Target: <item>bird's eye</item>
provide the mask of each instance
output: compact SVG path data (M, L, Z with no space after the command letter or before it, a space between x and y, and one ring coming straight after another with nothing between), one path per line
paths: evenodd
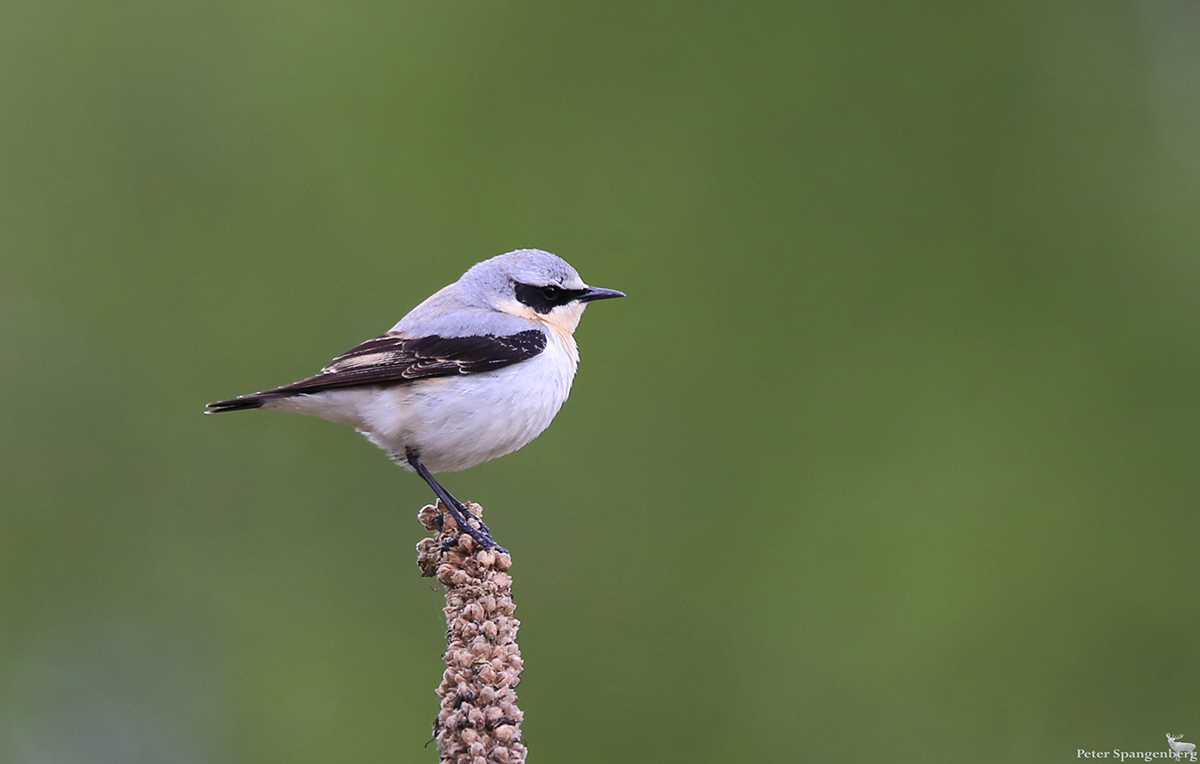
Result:
M568 289L558 284L536 285L514 282L514 295L519 302L538 313L547 314L554 309L565 305L585 294L587 290L574 290Z

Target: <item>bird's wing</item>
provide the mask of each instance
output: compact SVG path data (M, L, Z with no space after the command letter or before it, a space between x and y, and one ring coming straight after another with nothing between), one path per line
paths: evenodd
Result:
M461 337L428 336L415 338L391 333L369 340L338 356L316 375L287 385L206 405L206 413L261 407L265 401L294 395L316 393L328 390L368 385L405 383L424 378L473 374L496 370L536 356L544 350L547 338L541 330L532 329L505 336L481 335Z

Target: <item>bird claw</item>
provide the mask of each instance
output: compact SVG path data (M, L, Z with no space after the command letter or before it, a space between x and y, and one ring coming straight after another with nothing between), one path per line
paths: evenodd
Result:
M464 533L468 535L483 549L494 549L501 553L508 554L507 550L496 543L490 534L490 530L480 516L474 514L464 504L456 507L447 507L448 512L454 520L457 532L445 539L442 544L443 552L458 545L460 537ZM439 514L436 521L439 532L443 532L445 515ZM475 527L472 521L480 527Z
M483 521L481 516L477 516L444 489L421 462L415 450L409 447L405 452L405 458L409 464L426 482L437 496L440 507L454 519L458 532L454 536L443 541L442 549L444 551L457 544L459 535L464 532L471 536L483 549L496 549L507 555L507 550L497 544L491 537L489 528ZM437 529L442 533L444 518L442 513L438 512L435 521ZM475 520L479 527L472 526L469 520Z
M480 531L487 536L488 540L491 541L490 530L486 523L482 519L482 517L471 512L469 508L464 504L460 508L469 525L473 519L478 525ZM492 543L494 546L494 541Z
M481 529L477 529L468 525L466 530L461 530L457 533L446 538L442 543L442 551L444 552L458 545L461 537L464 533L472 538L478 545L484 549L492 549L504 554L508 554L508 550L498 545L490 535L485 526Z
M469 520L465 532L484 549L496 549L501 552L507 553L508 552L498 545L491 536L486 526L478 518L468 515L469 518L475 519L482 527L477 529L471 526Z

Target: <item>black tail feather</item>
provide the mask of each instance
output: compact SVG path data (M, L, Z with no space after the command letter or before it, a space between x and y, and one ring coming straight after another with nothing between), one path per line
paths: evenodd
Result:
M252 394L227 400L208 403L205 408L204 414L220 413L228 411L232 411L261 408L270 397L264 397L257 394Z

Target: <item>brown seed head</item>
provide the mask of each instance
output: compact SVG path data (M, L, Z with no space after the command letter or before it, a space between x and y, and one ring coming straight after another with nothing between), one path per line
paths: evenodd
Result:
M446 666L439 689L440 709L434 727L442 764L524 764L527 750L521 741L520 724L523 718L513 689L519 682L523 664L516 638L519 621L511 616L516 611L511 596L510 555L479 547L468 535L457 536L457 526L440 503L423 508L417 517L427 529L434 530L440 515L444 530L418 543L418 562L424 576L435 577L446 587L447 650L444 655ZM483 512L477 504L467 505L478 518Z

